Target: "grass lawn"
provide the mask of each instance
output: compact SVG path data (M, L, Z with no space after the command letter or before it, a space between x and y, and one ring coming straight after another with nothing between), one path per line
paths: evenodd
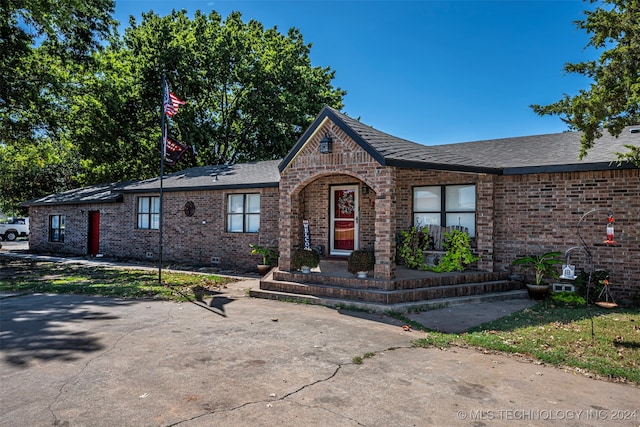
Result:
M192 297L191 286L199 285L210 291L236 279L219 276L182 273L162 272L163 285L158 283L158 271L151 271L88 266L77 264L65 264L0 257L0 292L5 291L29 293L87 294L120 298L149 298L182 301Z
M564 302L558 299L548 299L532 307L503 318L485 324L461 334L449 334L427 331L426 337L415 341L414 346L436 346L440 347L457 346L474 347L519 355L557 366L572 368L577 373L597 376L616 381L640 384L640 308L626 308L606 309L590 305L587 310L582 302Z

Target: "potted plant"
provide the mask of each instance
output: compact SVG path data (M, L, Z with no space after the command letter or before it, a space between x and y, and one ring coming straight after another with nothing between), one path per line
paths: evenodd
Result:
M515 266L520 266L524 272L531 271L535 272L535 279L533 283L526 282L528 292L531 299L544 299L548 292L549 288L549 284L544 281L545 276L556 278L559 276L555 266L562 264L561 252L548 252L535 256L524 256L514 259L511 264Z
M311 268L316 268L319 264L320 258L319 253L315 251L310 249L295 249L292 255L292 267L296 269L300 269L304 273L309 273Z
M271 261L277 258L278 254L277 252L277 248L271 247L262 246L254 244L250 244L251 250L252 248L251 255L258 255L262 256L262 264L258 264L257 267L258 271L261 275L265 275L271 268Z
M348 258L348 271L357 275L358 278L366 278L367 272L373 269L375 264L375 256L373 251L367 250L355 250L351 252Z

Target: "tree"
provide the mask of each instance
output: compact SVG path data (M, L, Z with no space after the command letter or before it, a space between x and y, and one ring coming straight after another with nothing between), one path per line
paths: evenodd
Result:
M309 57L311 44L305 44L299 31L291 28L285 36L273 28L267 30L257 21L242 22L240 13L232 13L225 21L214 11L208 16L198 11L191 20L183 10L161 18L152 12L143 14L140 24L133 18L122 36L110 30L107 6L112 7L112 0L24 0L22 10L15 7L16 1L9 0L10 18L0 22L3 46L8 46L15 35L22 37L23 55L14 63L11 55L0 54L3 77L15 65L19 76L9 81L8 88L0 97L0 149L0 207L15 207L17 202L79 186L105 182L148 178L157 175L159 160L162 73L166 73L173 92L188 102L170 122L170 135L195 148L181 159L176 168L279 158L285 155L325 104L340 109L345 92L330 85L335 73L328 67L312 67ZM101 10L94 27L89 20L74 30L57 23L65 16L75 16L73 7L58 17L47 15L46 10L28 9L37 5L51 6L50 2L62 5L87 5L86 14ZM32 22L39 23L32 35L22 31L21 22ZM100 49L98 37L108 38L109 44Z
M62 77L70 77L73 67L90 65L92 52L97 49L101 40L111 32L115 23L111 17L114 7L114 0L5 0L0 3L0 94L0 142L5 143L15 137L20 138L37 139L44 133L58 131L54 113L60 110L64 103L64 89L69 89Z
M92 66L92 53L98 48L100 43L112 30L115 22L111 17L114 6L114 0L3 0L0 5L0 209L6 212L16 212L18 202L67 188L72 183L78 164L75 148L63 138L68 129L69 96L81 88L76 79L76 75Z
M206 15L198 11L191 20L183 9L162 18L152 12L144 14L139 24L132 18L120 43L115 43L98 56L117 58L121 71L130 81L120 89L131 88L131 96L120 94L119 99L137 103L136 107L118 119L118 127L123 133L110 135L107 142L96 132L82 142L84 155L88 155L87 144L96 144L106 149L106 144L118 139L138 144L140 157L145 157L142 151L159 144L160 133L161 75L165 72L173 92L188 102L170 122L170 133L195 149L179 162L177 167L273 159L284 156L324 105L341 108L344 91L332 87L333 71L328 67L312 67L309 55L311 45L304 43L301 33L292 27L285 36L275 28L265 29L262 24L254 20L243 22L240 12L233 12L224 20L215 12ZM100 152L94 163L105 158ZM157 157L158 149L147 151ZM124 147L125 152L133 154L130 148ZM157 163L144 160L155 167Z
M542 115L557 115L573 130L582 131L580 159L593 145L595 140L601 136L604 127L614 136L619 136L624 127L640 123L640 0L603 0L600 5L591 11L585 11L586 18L575 22L577 27L592 35L588 44L601 52L598 60L575 63L567 63L564 68L566 72L582 74L594 80L589 90L582 90L575 96L566 95L560 100L547 106L535 105L531 106L536 113ZM618 153L619 160L626 160L640 166L640 147L628 145L629 153ZM589 0L592 4L598 0Z
M137 62L129 49L118 48L114 49L110 48L96 55L96 72L86 76L82 84L83 90L75 93L70 100L69 120L72 124L69 130L68 138L77 150L81 169L76 178L81 185L88 185L106 182L149 178L157 175L159 164L159 144L161 135L160 122L160 89L153 90L145 90L145 84L136 69Z

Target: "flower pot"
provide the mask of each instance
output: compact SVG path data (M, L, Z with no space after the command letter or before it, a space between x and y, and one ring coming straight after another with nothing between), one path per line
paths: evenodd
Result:
M258 273L263 276L267 274L271 269L271 265L267 264L259 264L257 265Z
M310 272L310 267L306 266L302 266L300 269L302 273L307 274L311 273Z
M363 279L367 278L367 271L361 271L357 272L357 278Z
M550 286L548 285L544 285L526 284L528 293L530 299L535 300L541 300L545 299L548 293Z

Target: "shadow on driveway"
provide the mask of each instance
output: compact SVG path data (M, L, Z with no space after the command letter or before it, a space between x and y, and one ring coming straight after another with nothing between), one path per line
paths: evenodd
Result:
M118 300L88 296L84 297L65 295L33 294L0 299L0 351L7 362L13 365L27 368L32 362L56 359L64 361L73 361L79 359L84 354L99 351L104 348L98 335L87 330L91 328L90 322L97 320L115 320L119 318L100 308L117 305L131 305L134 301Z

